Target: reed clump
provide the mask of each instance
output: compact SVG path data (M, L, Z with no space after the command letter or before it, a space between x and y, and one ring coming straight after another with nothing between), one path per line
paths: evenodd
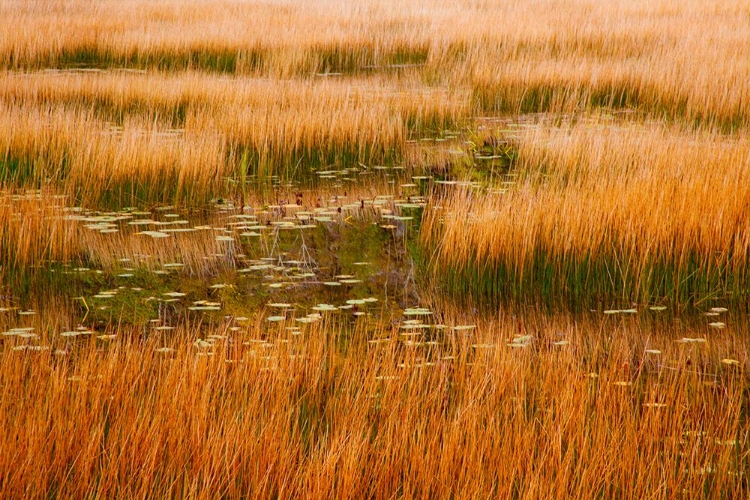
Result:
M8 268L29 269L47 265L51 262L68 262L75 253L78 235L63 219L63 211L66 204L65 197L49 192L27 191L0 193L0 270L7 270Z
M745 296L749 258L747 203L750 198L747 184L750 167L746 138L728 138L712 132L687 132L657 124L628 125L600 123L579 123L566 127L531 127L515 135L518 152L514 181L502 193L484 194L469 190L455 192L436 202L440 208L427 214L422 239L432 249L432 263L436 272L450 271L457 286L463 291L473 288L469 281L485 291L493 300L505 296L530 295L549 300L570 295L578 299L636 301L671 299L688 302L719 296L740 302Z

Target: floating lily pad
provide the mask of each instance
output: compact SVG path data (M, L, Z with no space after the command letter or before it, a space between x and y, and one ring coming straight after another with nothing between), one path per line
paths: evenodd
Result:
M50 350L49 346L27 345L19 345L21 346L16 346L12 347L13 351L29 351L36 352Z
M517 336L513 338L511 342L507 344L508 347L515 348L525 348L531 344L532 338L530 335L524 335L522 336Z
M136 234L149 236L156 239L169 237L171 236L167 233L159 231L143 231L139 233Z
M86 330L76 330L74 331L69 331L61 332L60 335L62 337L75 337L83 335L89 335L93 333L92 331Z
M413 309L408 309L404 310L403 315L408 316L415 316L430 315L434 314L428 309L424 308L411 308Z
M305 324L310 323L312 323L317 321L321 318L307 317L303 317L302 318L298 318L294 321Z
M741 365L740 361L738 360L725 358L721 360L721 363L726 365L733 366L737 366Z
M316 311L323 312L338 311L339 309L335 306L328 304L318 304L318 305L312 308L312 309Z
M603 314L609 315L618 314L635 314L638 312L637 309L623 309L621 310L607 310L603 311Z
M643 406L647 408L657 408L655 409L662 408L666 408L667 406L667 404L663 403L644 403Z

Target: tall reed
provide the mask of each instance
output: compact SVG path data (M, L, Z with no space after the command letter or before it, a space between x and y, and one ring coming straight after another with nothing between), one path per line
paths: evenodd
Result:
M454 280L467 286L466 276L493 297L524 294L550 298L568 295L595 300L645 301L669 298L685 302L719 296L741 301L746 293L749 251L747 205L750 200L748 181L750 169L749 145L745 138L728 138L709 132L684 132L657 124L629 125L584 122L563 128L532 127L515 135L519 155L514 173L516 180L503 194L483 194L472 191L456 191L435 202L441 208L428 214L423 233L424 244L431 248L435 270L456 272Z
M234 332L181 327L167 335L116 330L114 340L88 339L65 344L52 330L44 333L43 350L20 349L20 340L5 338L0 357L0 422L5 430L0 436L0 492L5 496L175 496L391 498L470 498L494 496L589 498L593 496L669 498L679 494L736 497L746 495L748 429L744 409L746 333L740 320L736 330L710 336L709 343L674 343L675 338L703 336L704 330L650 322L530 317L523 328L531 341L524 347L505 345L520 334L510 317L480 325L476 332L448 334L445 346L406 345L390 327L338 329L323 321L295 337L257 323ZM368 343L369 335L393 338L385 343ZM193 346L197 336L209 341Z

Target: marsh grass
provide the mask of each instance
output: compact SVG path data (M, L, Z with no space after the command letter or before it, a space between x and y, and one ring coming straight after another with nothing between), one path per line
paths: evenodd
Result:
M363 165L392 164L401 160L409 128L442 128L460 121L468 102L464 93L414 87L399 88L387 82L361 82L359 86L329 82L290 82L281 84L255 79L217 81L206 74L189 74L180 76L96 74L22 75L6 74L0 117L2 122L0 176L6 185L37 187L51 184L86 206L120 207L150 203L177 203L198 206L217 196L232 196L225 179L247 177L268 181L274 176L284 181L314 179L314 171Z
M587 296L594 302L610 299L643 302L666 299L687 303L718 296L741 304L746 296L748 255L746 206L747 200L748 146L744 138L729 138L707 131L686 132L658 124L635 125L607 120L603 122L580 122L563 127L533 126L503 133L513 134L518 148L514 182L498 193L483 193L474 189L454 191L434 202L439 209L427 212L422 237L437 274L451 270L446 286L460 295L479 288L488 300L523 296L554 301L561 298L577 304Z
M708 6L693 2L676 7L668 2L602 6L580 1L565 9L551 8L546 2L527 8L503 5L481 10L461 3L422 1L408 5L343 3L331 0L313 6L229 3L96 5L71 2L63 9L43 1L2 5L4 33L0 46L8 70L2 75L3 129L0 179L36 188L43 183L60 184L80 202L113 206L165 201L199 205L213 196L227 196L225 178L238 177L237 168L249 168L249 175L286 177L333 165L375 165L423 158L406 150L407 139L467 126L477 115L532 112L567 113L601 110L635 110L639 115L696 127L715 127L724 132L741 131L747 126L749 72L743 6L731 0ZM61 122L76 131L59 130ZM702 30L693 29L699 19Z
M107 2L30 0L0 3L0 497L447 498L748 498L748 299L750 56L747 4L741 0L652 0L499 2L458 0L269 2L224 0Z
M517 322L509 317L481 325L470 334L449 334L449 343L433 347L408 347L396 340L383 344L369 344L368 339L394 335L383 325L351 331L312 325L299 337L278 337L272 330L251 326L206 343L206 347L193 347L195 338L210 335L188 326L137 341L141 333L122 330L108 343L90 337L63 345L53 331L45 334L46 351L13 351L14 340L3 339L2 388L3 449L0 486L4 495L55 493L59 495L214 495L265 497L277 495L391 498L394 494L413 497L537 496L541 494L585 498L595 494L627 497L653 495L665 498L686 490L712 496L740 496L746 492L747 446L744 358L738 368L719 361L745 352L746 331L734 330L712 335L706 344L678 344L673 340L705 332L637 321L550 319L528 315L522 332L534 339L527 347L508 347L504 340L519 336ZM645 348L662 350L660 355L645 353Z
M529 7L488 3L484 9L470 4L423 0L405 5L388 1L376 5L331 0L313 5L199 2L184 7L168 2L161 4L98 5L94 10L87 3L69 2L64 10L43 1L3 5L4 36L0 41L0 53L7 69L24 71L48 68L121 69L172 72L190 71L266 76L274 78L306 78L316 74L349 76L373 73L388 74L397 78L405 72L420 75L425 81L462 87L472 92L477 112L528 111L562 112L577 108L634 106L659 117L672 116L674 120L717 124L729 130L748 125L748 49L745 5L735 0L725 0L708 6L699 2L636 2L601 5L579 0L563 8L548 0Z
M64 196L57 196L51 192L31 191L27 192L22 191L15 193L3 192L0 196L0 256L0 267L35 268L50 262L65 262L74 254L78 232L71 230L62 219L61 214L67 203Z

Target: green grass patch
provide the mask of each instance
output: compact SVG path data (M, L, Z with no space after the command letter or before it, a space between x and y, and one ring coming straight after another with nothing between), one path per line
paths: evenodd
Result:
M464 303L492 307L505 303L533 304L547 306L552 310L561 306L574 311L601 308L607 309L617 305L660 303L671 303L684 306L695 306L718 299L725 303L741 306L746 302L750 288L750 276L744 271L736 271L707 263L703 257L694 255L679 264L668 258L651 259L638 270L627 267L627 256L606 255L560 258L537 251L530 264L525 266L475 259L469 264L461 267L451 264L422 263L438 288L452 298Z
M59 51L28 58L11 52L2 66L7 69L18 70L35 70L47 68L70 69L128 69L135 70L184 71L189 70L228 74L254 74L272 72L278 70L289 71L293 74L300 75L335 73L350 74L402 69L426 63L429 55L429 45L421 43L417 44L403 43L387 47L380 47L370 42L350 44L332 43L310 47L305 58L289 58L286 48L257 46L250 47L236 46L155 47L124 52L96 45L66 46ZM291 62L292 68L284 67Z

